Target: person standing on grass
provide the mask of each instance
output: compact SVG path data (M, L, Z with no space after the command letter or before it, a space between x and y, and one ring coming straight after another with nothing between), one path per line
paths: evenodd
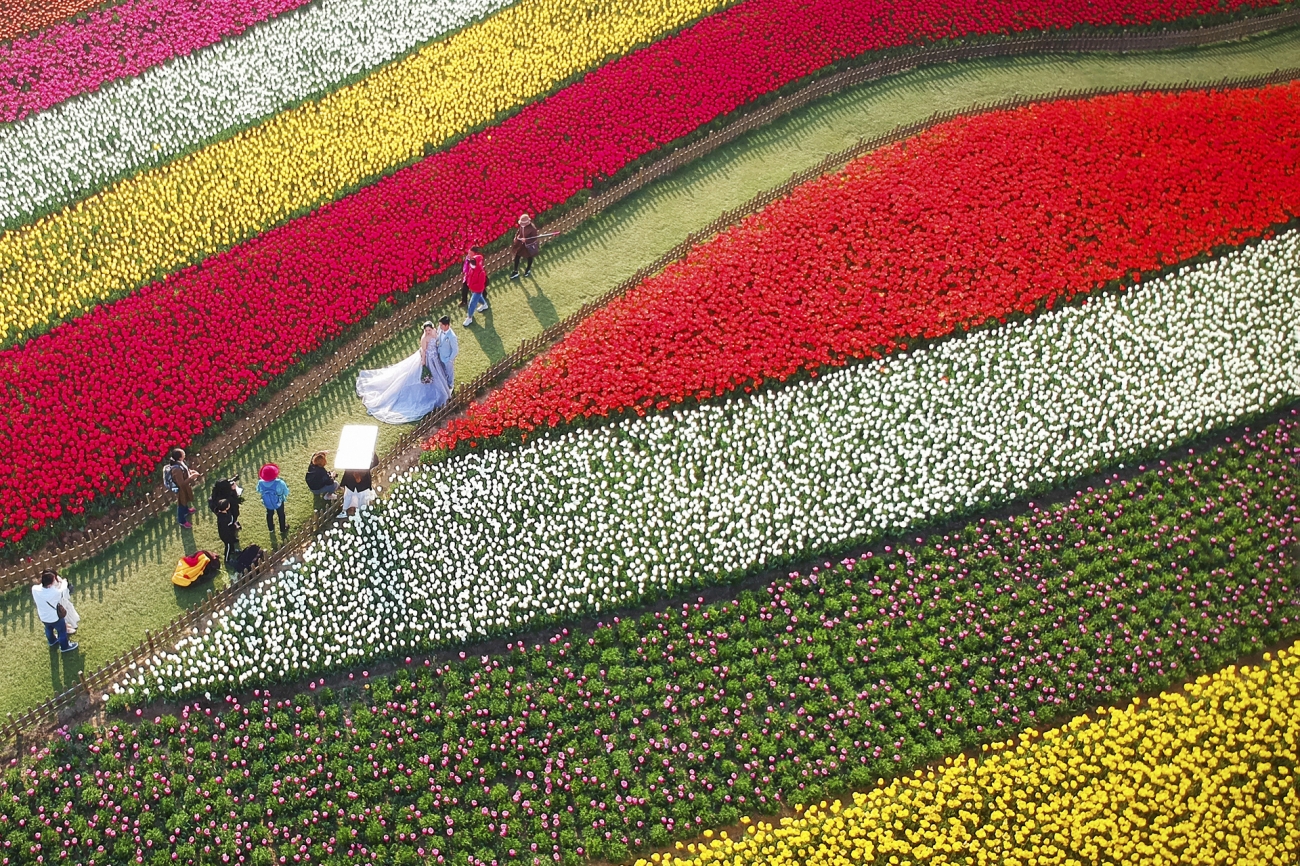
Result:
M489 309L485 298L486 282L486 275L484 267L484 260L482 254L476 254L466 262L466 282L470 293L466 318L463 324L466 328L473 324L473 318L478 309Z
M241 527L233 513L230 500L222 499L215 502L218 536L225 546L224 553L227 563L232 563L240 548L238 533Z
M539 249L539 232L528 214L522 214L518 221L518 226L512 244L512 251L514 255L514 264L510 279L518 279L520 275L519 267L522 258L527 258L527 265L523 277L531 276L531 267Z
M65 609L65 625L69 635L75 634L79 626L80 617L73 604L70 594L70 583L56 572L53 585L60 593L60 602Z
M451 329L450 318L444 315L439 319L439 328L435 339L436 357L446 384L447 392L449 396L454 392L454 363L458 353L458 338Z
M166 489L177 494L177 521L181 528L186 529L192 528L190 516L196 511L194 504L194 484L199 476L197 472L188 468L185 462L186 452L180 448L175 448L170 452L168 465L164 469L164 485Z
M257 489L266 509L266 520L269 532L274 533L274 517L278 515L281 534L287 534L288 530L285 509L285 504L290 491L287 485L279 476L278 466L274 464L266 464L261 469Z
M63 653L78 649L79 643L69 641L66 620L67 609L62 603L62 590L55 585L58 575L53 570L46 570L41 573L40 584L32 586L32 594L38 610L38 615L44 626L49 647L58 646Z
M479 246L475 245L469 247L465 256L462 267L462 293L460 302L460 306L467 307L469 296L471 292L469 282L470 262L476 257L482 260L482 252ZM484 291L484 299L483 308L487 309L486 296L486 282L485 280Z

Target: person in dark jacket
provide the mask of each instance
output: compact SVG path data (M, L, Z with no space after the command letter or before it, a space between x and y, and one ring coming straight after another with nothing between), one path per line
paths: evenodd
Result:
M239 476L235 475L229 478L221 479L215 482L208 503L209 508L215 515L218 510L217 503L222 500L226 500L229 504L231 513L237 522L239 520L242 500L242 491L237 482Z
M230 500L222 499L215 502L218 536L225 546L224 554L227 563L233 563L240 549L238 534L241 527L236 516L232 511L232 505Z
M327 501L334 500L339 485L334 474L326 469L327 451L318 451L313 456L306 473L306 484L311 492Z
M349 470L344 473L342 485L344 491L343 510L340 514L341 519L345 514L350 517L356 515L358 509L364 509L370 505L375 495L372 484L372 472L378 465L377 455L372 455L370 470Z
M527 266L522 276L530 276L534 257L538 254L540 240L538 230L528 214L522 214L518 221L518 226L512 244L512 251L514 255L514 265L510 279L516 279L520 277L519 265L522 259L527 258Z

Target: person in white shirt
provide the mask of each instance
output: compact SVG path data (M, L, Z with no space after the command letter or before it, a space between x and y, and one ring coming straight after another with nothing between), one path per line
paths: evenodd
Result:
M49 647L57 646L65 653L77 649L78 642L69 642L65 617L67 611L61 614L59 609L62 604L63 588L56 586L58 574L51 570L42 571L40 586L32 586L32 594L38 610L38 614L44 626Z
M65 625L69 636L75 634L79 626L80 617L73 604L71 597L71 587L68 581L56 573L53 586L60 591L60 603L65 607Z

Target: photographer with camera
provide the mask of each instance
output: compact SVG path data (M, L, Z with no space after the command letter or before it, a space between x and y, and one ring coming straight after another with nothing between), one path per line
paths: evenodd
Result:
M327 464L327 451L318 451L313 456L306 473L306 484L311 492L325 501L333 501L337 496L336 492L339 486L336 476L326 468Z

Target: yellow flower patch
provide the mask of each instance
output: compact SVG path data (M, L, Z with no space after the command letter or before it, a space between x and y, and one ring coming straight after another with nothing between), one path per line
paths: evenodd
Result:
M423 155L424 149L482 125L610 57L620 55L727 4L727 0L663 0L653 3L614 3L603 0L524 0L492 17L379 70L360 81L173 162L124 181L74 206L0 238L0 343L40 330L257 234L294 213L334 199L347 190Z
M942 768L913 774L853 798L853 805L820 803L794 819L750 824L737 840L707 833L704 843L679 846L680 855L637 860L637 866L702 866L706 864L790 866L845 866L863 864L1012 864L1016 866L1106 863L1159 864L1295 864L1300 858L1300 804L1296 780L1300 718L1300 652L1286 651L1264 668L1232 668L1199 680L1184 693L1166 694L1147 703L1074 720L1039 737L1030 731L1011 741L987 747L980 759L950 758Z

